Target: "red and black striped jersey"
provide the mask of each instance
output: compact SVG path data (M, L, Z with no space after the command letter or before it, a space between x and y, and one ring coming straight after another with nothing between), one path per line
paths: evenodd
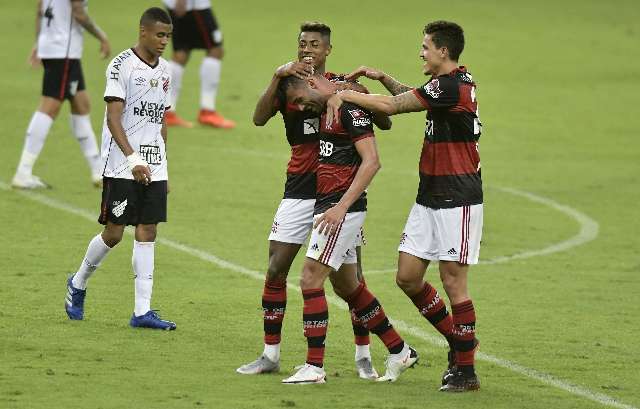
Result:
M287 140L291 148L291 156L287 168L287 179L285 185L284 198L299 199L314 199L316 195L316 171L318 164L319 134L320 128L318 114L307 110L301 110L299 106L276 100L275 103L283 118ZM340 80L344 77L327 71L324 75L329 80Z
M361 163L361 158L355 147L355 143L363 138L374 137L371 114L359 106L345 102L340 109L340 115L334 119L332 124L327 128L326 121L326 113L322 114L320 121L321 127L320 131L319 162L317 172L317 193L314 214L321 214L338 203L353 181ZM348 212L366 211L366 191L349 207Z
M431 78L426 84L412 90L427 110L425 136L419 166L420 182L416 202L429 208L450 208L483 203L483 197L478 143L481 133L481 125L478 115L478 106L475 93L476 85L465 67L461 66L448 74Z

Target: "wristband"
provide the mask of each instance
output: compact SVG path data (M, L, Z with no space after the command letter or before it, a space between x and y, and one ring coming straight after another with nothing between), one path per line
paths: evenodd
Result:
M133 152L132 154L126 157L128 162L128 166L131 171L137 166L143 166L148 167L148 163L136 152Z

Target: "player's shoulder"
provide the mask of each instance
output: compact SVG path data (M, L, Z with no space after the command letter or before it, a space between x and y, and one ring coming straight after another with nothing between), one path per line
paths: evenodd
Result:
M372 122L372 116L371 112L358 105L348 102L344 102L341 107L341 122L344 124L350 124L354 127L367 127L371 126Z
M460 66L455 70L451 73L451 77L455 79L458 82L465 83L471 85L475 85L475 83L473 77L470 72L469 72L465 66Z
M108 71L113 71L120 72L125 67L131 64L133 60L131 57L134 55L133 50L129 48L122 51L113 58L110 62L108 66Z
M358 115L363 116L361 115L371 116L371 112L368 110L356 104L348 102L343 102L342 107L341 105L342 113L345 114L349 115L351 111L358 111L361 113Z
M161 70L165 71L169 71L170 67L169 66L169 62L164 58L160 56L158 62L158 66Z

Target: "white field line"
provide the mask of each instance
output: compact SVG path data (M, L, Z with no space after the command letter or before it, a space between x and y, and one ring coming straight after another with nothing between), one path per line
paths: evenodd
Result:
M640 409L621 402L607 395L592 391L586 388L558 378L553 376L486 353L478 352L477 358L501 367L580 397L596 402L602 405L623 409ZM158 238L157 242L174 249L211 263L221 268L236 272L261 281L264 280L264 274L222 259L212 254L166 238ZM82 217L92 222L96 222L96 214L35 192L18 190L14 192L35 202ZM444 341L439 338L400 320L391 319L392 324L401 332L410 334L436 346L445 347ZM328 296L328 302L337 307L346 310L347 308L343 301L334 296ZM0 181L0 190L10 190L8 185ZM287 287L296 291L300 290L298 286L289 283ZM132 232L129 228L127 231L130 235Z
M534 202L547 206L568 216L573 219L579 224L580 228L579 232L575 235L561 242L553 244L543 248L535 250L529 250L507 256L500 256L485 260L479 260L479 264L495 264L508 262L514 260L523 259L551 254L564 251L584 244L597 238L599 231L599 224L593 219L581 212L575 209L557 202L551 199L528 192L506 187L489 187L492 189L519 196ZM390 269L374 270L366 270L366 275L391 273L396 271L395 267Z

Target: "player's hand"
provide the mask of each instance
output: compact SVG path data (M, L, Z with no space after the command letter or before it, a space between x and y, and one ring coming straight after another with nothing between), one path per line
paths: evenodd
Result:
M111 47L109 42L107 38L105 37L101 39L100 44L100 55L102 59L106 59L111 53Z
M289 76L295 76L301 79L305 79L314 74L314 67L310 64L303 62L289 62L277 68L275 75L281 78Z
M360 67L349 74L345 76L345 79L349 81L356 81L359 77L364 76L367 78L374 80L380 80L384 78L385 74L384 72L376 69L364 66L360 66Z
M342 206L336 205L326 211L318 217L316 219L314 222L314 229L317 228L319 233L327 235L333 235L336 231L341 223L343 222L346 215L346 210Z
M132 173L135 181L142 184L147 185L151 182L151 174L149 166L138 165L133 168Z
M37 53L37 47L38 46L34 45L29 56L28 60L28 64L33 68L37 68L41 66L42 64L41 60L38 58Z
M330 129L333 122L335 118L339 117L339 111L343 101L340 96L340 93L336 93L330 97L326 104L326 127Z

